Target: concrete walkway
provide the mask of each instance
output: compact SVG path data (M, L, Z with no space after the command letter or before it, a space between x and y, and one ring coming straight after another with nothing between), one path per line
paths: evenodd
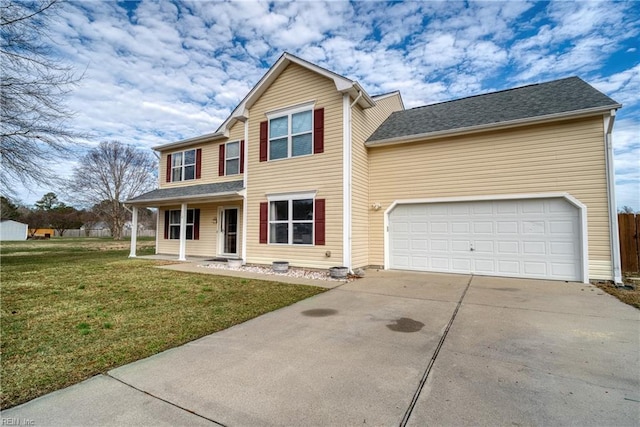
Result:
M1 413L3 418L32 421L34 425L157 425L298 426L413 425L638 425L640 421L639 335L640 312L586 284L449 275L368 271L367 277L174 349L125 366Z

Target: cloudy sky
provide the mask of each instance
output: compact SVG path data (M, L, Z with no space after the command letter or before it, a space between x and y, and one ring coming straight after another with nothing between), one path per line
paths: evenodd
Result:
M281 2L146 1L134 2L81 1L67 3L49 29L60 55L85 76L69 100L69 107L76 112L74 127L93 136L89 144L112 139L146 148L214 131L281 54L287 51L359 82L372 95L400 89L407 108L574 75L579 76L625 106L618 112L614 132L618 206L629 205L640 211L640 55L638 41L640 29L640 9L637 2L585 1L534 2L516 1L470 2L431 1L402 3L329 1ZM51 189L39 188L23 193L22 202L31 204ZM60 164L60 175L70 175L73 162Z

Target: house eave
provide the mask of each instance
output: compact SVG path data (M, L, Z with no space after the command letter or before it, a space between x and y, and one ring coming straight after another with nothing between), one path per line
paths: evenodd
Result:
M213 142L223 140L229 137L227 132L215 132L194 137L178 141L160 145L151 148L155 151L165 151L169 149L174 149L181 148L196 144L208 142Z
M616 105L603 106L574 111L546 115L513 120L452 129L397 137L365 142L365 146L372 147L410 143L448 137L458 136L475 133L506 129L516 127L544 123L549 123L568 119L588 117L606 114L613 110L621 108L622 104L614 104Z

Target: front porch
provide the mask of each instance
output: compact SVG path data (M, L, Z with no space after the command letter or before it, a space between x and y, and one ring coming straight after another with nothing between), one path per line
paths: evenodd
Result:
M190 258L207 259L221 258L246 260L244 222L246 200L242 181L223 183L196 185L187 187L159 189L127 201L128 205L132 207L132 232L130 257L136 257L137 235L137 211L139 207L152 207L158 209L155 256L166 256L173 260L186 261Z

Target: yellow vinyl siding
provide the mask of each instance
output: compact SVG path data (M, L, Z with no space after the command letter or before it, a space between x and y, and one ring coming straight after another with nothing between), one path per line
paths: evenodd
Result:
M602 118L598 117L530 126L521 128L375 148L369 149L370 180L369 203L380 202L383 208L378 211L369 211L370 223L370 265L382 265L384 261L383 232L384 211L394 200L445 197L556 192L567 192L587 206L589 254L589 275L591 279L612 279L605 165Z
M248 199L247 214L247 263L266 264L279 260L288 261L294 266L325 268L342 264L342 147L343 134L342 97L332 81L295 64L290 64L278 77L250 109L248 155L247 195ZM326 199L326 245L320 246L259 244L259 207L261 202L266 202L268 194L306 191L317 191L316 198ZM315 108L324 108L324 153L265 162L259 162L259 140L260 122L267 120L265 113L303 103L308 101L315 101ZM328 250L331 254L330 258L325 255Z
M399 93L376 101L376 106L368 109L363 109L358 106L352 107L352 220L351 224L352 240L352 266L355 268L369 265L369 169L367 149L364 144L366 140L392 112L401 110L402 106Z
M188 209L200 209L200 229L199 240L186 240L186 256L209 256L214 257L219 255L218 246L218 231L221 219L217 217L219 207L238 208L238 230L237 243L238 255L241 256L242 230L242 201L229 201L229 202L198 204L188 205ZM179 240L175 239L164 239L165 213L166 210L180 210L180 205L159 208L159 213L158 246L157 253L164 254L178 255L179 251Z
M235 181L243 179L243 175L239 174L224 176L218 176L219 154L219 145L223 143L239 141L244 139L244 123L238 122L233 125L229 132L229 138L222 141L203 142L173 150L167 150L162 152L159 166L159 188L168 188L222 182ZM202 148L201 178L199 179L175 182L166 182L167 155L180 151Z

